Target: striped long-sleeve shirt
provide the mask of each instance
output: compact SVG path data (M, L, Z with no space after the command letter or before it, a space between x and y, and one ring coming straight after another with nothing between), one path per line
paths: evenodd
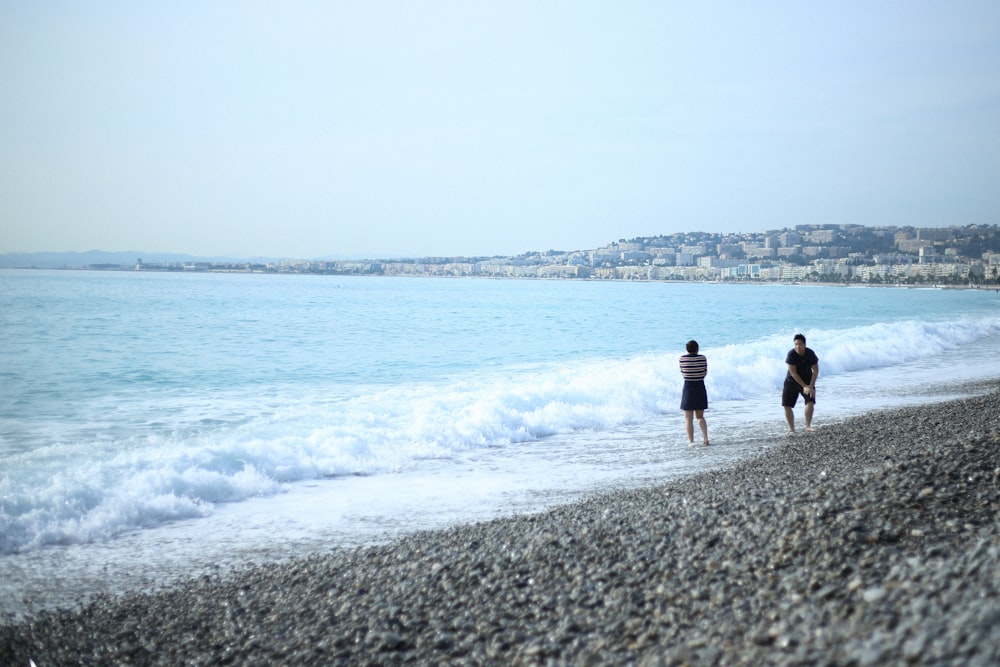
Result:
M680 368L682 376L686 380L699 380L704 379L707 374L708 366L706 356L699 354L685 354L680 357Z

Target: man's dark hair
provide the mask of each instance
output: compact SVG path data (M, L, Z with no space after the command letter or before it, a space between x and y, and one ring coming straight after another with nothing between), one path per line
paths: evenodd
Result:
M689 354L695 354L698 352L699 348L697 341L693 340L689 340L686 345L686 349Z
M804 335L800 333L798 333L793 337L793 341L800 340L805 344L806 343L806 339Z

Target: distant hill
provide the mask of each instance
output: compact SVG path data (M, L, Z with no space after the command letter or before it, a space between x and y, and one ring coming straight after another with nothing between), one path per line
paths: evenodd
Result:
M236 262L247 261L246 257L242 259L215 257L199 257L183 254L128 252L113 252L95 250L84 252L49 252L0 254L0 268L36 268L41 269L86 268L93 265L110 265L133 266L139 258L146 264L190 262Z

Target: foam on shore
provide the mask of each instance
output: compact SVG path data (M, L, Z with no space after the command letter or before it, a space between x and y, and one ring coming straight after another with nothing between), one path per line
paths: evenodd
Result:
M348 550L191 581L162 592L101 598L78 611L47 612L0 630L0 663L9 664L205 664L222 662L289 664L663 664L867 664L917 662L986 665L1000 659L1000 385L991 394L938 404L870 414L794 437L752 459L655 488L615 492L540 513L415 534L387 545Z

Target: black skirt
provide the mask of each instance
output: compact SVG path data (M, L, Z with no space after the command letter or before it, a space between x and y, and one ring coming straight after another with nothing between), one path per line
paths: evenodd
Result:
M680 409L685 411L690 410L704 410L708 408L708 400L704 380L686 380L683 386Z

